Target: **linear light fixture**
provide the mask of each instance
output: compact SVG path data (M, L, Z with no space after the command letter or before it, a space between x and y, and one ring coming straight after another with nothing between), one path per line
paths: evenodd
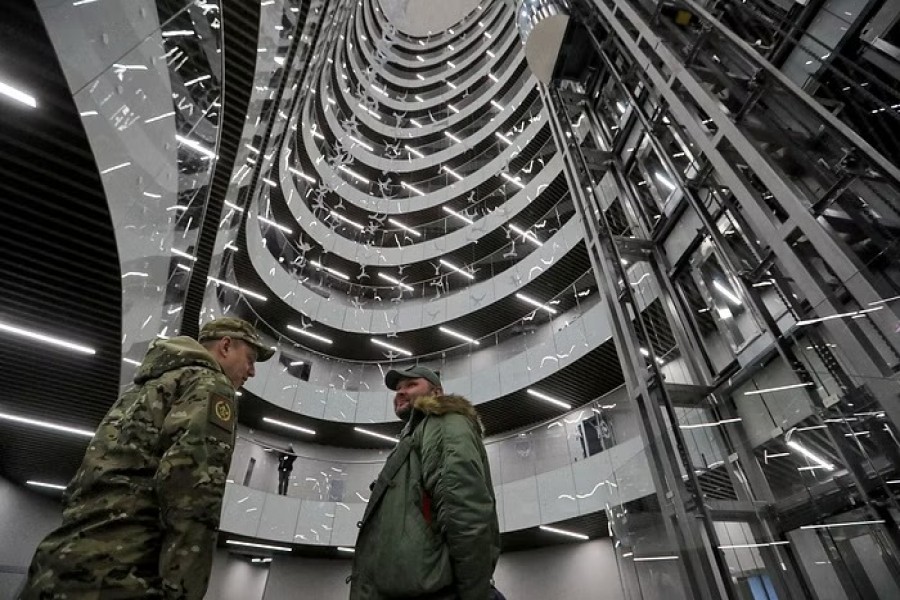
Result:
M535 234L529 231L525 231L513 224L510 224L510 229L514 232L520 235L525 239L538 246L542 246L543 244L536 236Z
M420 80L424 81L425 79L425 77L420 74L417 74L417 78Z
M496 83L500 81L499 80L493 73L489 73L488 76L492 81Z
M732 418L713 422L679 425L679 428L687 430L687 429L710 428L720 426L720 425L734 423L742 421L742 418Z
M811 525L801 526L800 529L816 529L835 528L851 526L884 524L885 520L868 520L864 521L858 521L838 523L817 525Z
M316 183L317 181L316 179L292 167L287 168L291 173L300 177L312 183Z
M422 126L419 122L414 119L410 119L411 124L412 123L417 127L421 128Z
M758 390L751 390L743 393L745 396L758 395L768 393L788 390L806 387L815 385L813 382L807 382L803 383L793 384Z
M572 409L570 404L557 399L538 391L531 388L529 388L525 391L530 395L542 400L561 407L565 409Z
M457 114L461 111L451 104L447 104L447 107L455 113L453 114Z
M655 172L655 177L663 186L667 188L671 191L674 191L676 188L675 184L667 178L660 172Z
M321 269L342 279L346 280L350 279L348 275L342 272L332 268L323 265L319 262L314 260L310 260L310 264L319 269Z
M57 490L65 490L67 486L63 485L44 482L33 480L27 480L26 484L36 487L47 488Z
M175 110L170 112L164 113L154 117L145 120L144 123L147 124L161 120L175 115ZM81 113L81 116L85 116L87 113ZM96 115L96 111L89 111Z
M717 279L713 279L713 284L714 288L720 292L726 299L734 305L739 306L742 304L741 299L730 289Z
M471 273L455 265L444 259L439 259L440 264L444 265L444 266L453 270L471 280L475 280L475 276Z
M444 131L445 136L457 143L460 144L463 142L457 137L448 131Z
M450 68L456 68L456 64L448 60L446 63Z
M36 101L35 97L4 82L0 81L0 94L1 94L32 108L36 108Z
M495 136L497 137L508 145L512 145L512 141L505 136L499 132L495 132Z
M413 291L414 289L413 287L401 282L397 279L389 275L380 272L379 275L382 278L396 285L401 288L409 291Z
M381 116L376 112L361 104L357 105L374 118L378 120L381 120Z
M582 534L570 531L547 526L543 525L539 525L539 529L545 531L578 539L583 540L588 540L589 536Z
M539 308L543 309L547 311L551 314L557 314L557 310L530 297L520 293L516 293L516 297L523 301Z
M140 366L142 363L140 361L133 359L125 357L121 360L124 362L135 366Z
M375 149L370 145L364 142L353 136L348 136L352 141L363 147L367 150L371 152Z
M453 83L449 81L446 81L447 85L453 89L457 89L457 86Z
M198 142L177 134L175 139L179 142L201 154L211 159L217 158L217 154L211 150L202 145Z
M830 472L835 470L834 465L828 463L820 457L795 441L792 440L787 442L787 446L804 456L815 463L822 468L823 468Z
M323 140L325 139L324 135L319 132L315 130L314 130L311 132L314 138L318 138Z
M316 433L314 430L299 426L288 423L278 420L267 417L263 417L263 421L275 425L289 429L294 430L310 435L315 435Z
M257 218L259 221L271 226L273 226L284 232L288 234L292 234L292 229L265 217L257 216Z
M251 561L253 563L261 563L265 564L267 563L271 563L273 559L271 558L252 558Z
M381 439L398 443L399 439L363 428L359 427L354 427L354 430L360 433Z
M288 325L287 328L290 330L310 338L318 340L328 344L333 344L332 340L309 331L292 325Z
M671 560L678 560L680 557L673 555L665 555L661 556L653 556L635 557L632 559L636 562L664 561Z
M292 550L290 547L278 546L232 540L227 540L225 544L253 548L277 551L291 552Z
M333 210L331 210L330 215L337 219L350 225L361 231L365 230L364 226L340 214Z
M502 112L504 109L504 107L496 101L495 100L491 100L490 102L492 106L493 106Z
M496 56L491 50L487 50L486 53L490 58L496 58Z
M476 345L480 345L480 342L475 339L445 327L439 325L439 330L447 334L455 337L472 344Z
M474 224L473 220L460 213L449 208L450 207L443 206L442 209L449 214L469 224Z
M408 145L405 145L405 148L411 153L421 158L424 158L424 154Z
M462 181L463 177L445 165L442 168L444 171L453 176L458 180Z
M231 202L226 200L224 203L227 207L233 210L235 210L239 212L244 212L244 208L237 205Z
M500 175L507 181L516 185L522 190L525 186L519 179L518 177L513 177L505 172L501 172Z
M830 320L847 317L856 318L865 314L883 309L884 305L873 308L858 310L845 313L836 314L818 318L798 321L795 325L800 326L807 325Z
M371 183L370 180L350 169L344 165L340 165L339 168L341 170L355 178L367 184Z
M743 544L739 544L718 546L719 549L729 549L752 548L767 547L781 545L787 545L791 543L788 541L776 541L778 542L759 543Z
M416 57L418 61L423 62L425 62L423 57L421 55L417 55Z
M18 416L6 413L0 413L0 420L8 421L61 432L92 438L95 435L93 431L67 426L41 420Z
M265 296L223 280L208 275L207 279L215 284L229 288L249 296L264 301L268 300Z
M168 31L163 31L161 35L164 38L174 37L181 36L189 36L194 35L195 32L191 30L172 30Z
M401 181L401 186L412 191L421 196L425 196L425 193L408 183Z
M389 218L388 222L395 226L400 228L406 231L411 234L415 237L421 237L421 233L407 226L393 218Z
M0 331L52 345L87 354L93 355L97 352L92 348L49 335L9 324L0 322Z
M351 547L345 547L339 546L338 545L337 550L341 552L351 553L355 553L355 549Z
M181 250L175 248L171 248L171 252L176 255L187 259L192 261L196 261L196 257L188 253Z
M305 361L299 360L301 361L291 361L289 364L289 366L300 366L305 364Z
M395 346L383 341L376 338L370 338L371 342L388 349L399 353L405 356L412 356L413 353L405 349Z

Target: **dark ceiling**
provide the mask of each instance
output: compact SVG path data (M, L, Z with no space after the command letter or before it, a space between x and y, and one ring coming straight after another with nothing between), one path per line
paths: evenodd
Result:
M121 287L116 243L102 183L78 113L53 48L34 4L29 2L6 5L0 25L0 72L4 81L27 90L36 98L36 109L0 96L0 222L0 322L63 338L96 349L95 356L76 353L0 332L0 363L5 376L0 412L30 417L92 430L117 396L120 365ZM87 440L0 420L0 474L17 482L32 479L59 483L68 481L80 462Z

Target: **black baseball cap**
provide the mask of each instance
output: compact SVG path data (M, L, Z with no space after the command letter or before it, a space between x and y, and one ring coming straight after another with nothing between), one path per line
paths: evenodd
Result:
M442 387L440 376L438 372L424 366L417 365L401 370L390 370L385 376L385 385L392 390L396 390L399 384L402 379L409 379L424 378L437 387Z

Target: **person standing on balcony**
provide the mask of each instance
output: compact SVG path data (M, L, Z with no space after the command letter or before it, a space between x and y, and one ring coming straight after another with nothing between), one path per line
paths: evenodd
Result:
M294 453L293 445L289 445L288 451L279 454L278 463L278 475L279 479L278 486L278 494L283 496L287 495L288 486L294 463L297 457Z
M445 394L438 373L423 366L416 366L403 370L390 370L385 377L385 386L395 391L394 408L396 415L406 422L396 446L374 484L360 527L352 571L350 600L383 600L393 598L427 598L431 600L488 600L493 594L491 578L501 549L496 505L488 460L482 438L483 429L474 407L463 397Z
M83 599L156 599L202 600L207 588L226 477L234 447L237 412L234 392L255 374L255 362L269 359L274 351L263 343L251 323L235 318L220 318L203 325L197 340L186 336L153 340L134 379L101 422L87 450L81 466L64 494L62 525L43 540L35 553L20 600Z

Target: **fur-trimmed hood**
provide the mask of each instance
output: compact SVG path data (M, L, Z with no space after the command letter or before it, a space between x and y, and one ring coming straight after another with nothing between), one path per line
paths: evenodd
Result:
M414 404L414 408L426 414L439 415L437 416L453 413L464 415L472 421L476 426L478 431L483 435L484 433L484 427L473 404L463 397L458 395L432 395L418 398Z

